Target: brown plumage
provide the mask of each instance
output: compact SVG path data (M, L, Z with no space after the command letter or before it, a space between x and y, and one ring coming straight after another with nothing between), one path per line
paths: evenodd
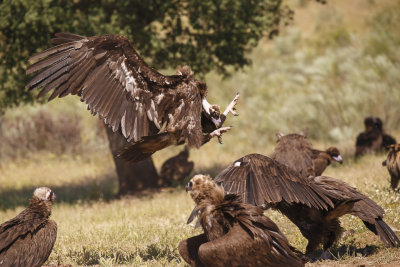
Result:
M381 149L384 150L388 150L390 145L394 145L397 143L395 138L385 132L383 127L383 123L381 119L377 117L376 119L375 117L377 124L377 126L380 131L382 135L382 140Z
M332 161L336 161L342 164L343 160L337 147L330 147L324 151L322 150L314 149L307 139L306 133L304 130L299 134L295 133L286 135L280 132L277 133L278 140L272 158L286 165L291 167L291 169L304 176L318 176L322 174L326 168L326 167L330 165Z
M372 200L344 182L334 178L319 176L315 177L308 177L317 185L335 195L331 199L335 204L333 211L340 209L343 204L340 200L346 200L349 204L341 213L336 216L337 218L348 213L353 215L359 217L370 230L379 236L382 241L389 246L396 246L400 245L400 241L387 224L383 221L384 211L381 207ZM299 166L306 166L305 170L313 169L313 167L308 165L313 156L307 150L291 149L294 147L307 147L309 143L305 138L300 138L298 134L289 134L291 135L281 136L274 152L274 158L281 160L286 159L281 162L290 168L294 169L306 179L309 175L315 176L313 174L303 170L298 171ZM326 219L328 215L333 218L332 215L323 213L315 215Z
M30 206L14 218L0 225L0 266L32 266L30 267L42 266L49 256L55 243L57 235L57 226L55 222L48 219L51 214L52 203L55 199L55 194L48 188L42 187L36 189L30 201Z
M109 35L86 37L68 33L60 33L51 41L57 45L30 58L30 63L37 61L26 69L27 74L39 72L26 86L30 90L42 88L38 96L40 97L51 91L50 100L56 97L62 97L70 94L77 95L87 104L90 111L93 115L98 114L113 131L122 130L122 135L134 143L121 153L124 158L131 161L143 160L155 152L171 145L185 143L191 148L199 148L210 133L202 131L202 116L213 123L217 130L221 125L221 121L219 107L208 103L206 99L207 87L205 83L194 79L192 71L186 66L178 70L178 75L165 76L147 65L131 45L127 38L119 35Z
M386 160L382 163L383 166L387 166L388 171L391 177L391 187L394 191L397 187L400 179L400 144L396 144L394 145L390 145L389 148L389 153Z
M194 165L193 161L188 161L189 151L187 147L185 146L184 150L177 155L168 159L163 164L161 168L160 179L168 185L170 185L174 182L179 182L188 176L193 169Z
M181 241L178 248L180 253L184 260L192 266L218 266L222 267L229 266L304 266L304 264L298 255L300 253L290 246L286 238L280 231L276 224L267 217L263 215L262 209L252 205L242 203L237 195L233 194L225 195L224 190L215 184L209 176L197 175L188 183L187 189L196 204L196 206L189 219L188 223L196 216L198 216L198 221L203 228L204 234L200 235Z

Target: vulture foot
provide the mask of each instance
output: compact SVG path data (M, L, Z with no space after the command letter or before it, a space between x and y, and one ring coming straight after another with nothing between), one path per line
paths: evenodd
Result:
M227 126L229 127L222 127L215 130L211 133L209 134L210 138L215 137L213 136L217 136L219 143L222 144L222 134L228 131L233 127L231 126Z

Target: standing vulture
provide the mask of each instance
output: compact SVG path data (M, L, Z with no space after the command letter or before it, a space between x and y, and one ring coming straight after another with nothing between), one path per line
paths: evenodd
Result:
M55 194L48 187L40 187L35 190L32 198L31 198L29 207L27 208L14 218L0 225L0 266L24 266L37 267L42 266L49 256L55 243L57 235L57 226L55 222L49 219L52 207L52 203L56 198Z
M383 221L384 211L379 205L369 198L357 191L357 189L350 186L341 180L329 177L319 176L314 177L311 173L312 177L307 178L313 181L322 188L324 188L329 191L353 197L358 200L354 202L353 206L349 206L347 211L343 214L349 213L360 218L370 231L378 235L385 244L392 247L400 245L400 241L388 225ZM309 142L304 138L299 138L297 134L290 134L280 138L274 152L274 158L283 163L290 168L297 170L299 166L307 165L309 161L309 154L305 151L296 150L296 149L291 150L292 147L305 147L305 144ZM339 207L340 203L335 205L335 209ZM301 176L304 172L298 171ZM285 161L281 161L281 159L286 159ZM305 179L308 176L304 176Z
M190 194L196 205L189 219L188 224L197 216L204 233L200 235L181 241L178 248L181 256L192 266L199 266L222 267L229 266L233 267L240 266L305 266L298 254L302 254L289 245L288 241L274 222L264 215L261 208L248 204L242 203L237 195L233 194L226 195L223 189L212 181L211 176L197 175L188 183L186 189Z
M382 166L387 166L387 168L391 177L391 187L394 191L397 187L400 179L400 144L396 144L394 145L390 145L389 148L390 150L386 160L382 162Z
M125 138L133 143L122 152L122 157L133 162L142 160L150 156L155 152L171 145L186 143L191 148L198 148L212 137L217 135L219 140L222 133L228 131L230 127L220 128L229 112L235 115L234 107L238 98L238 94L224 112L220 113L219 106L210 104L207 100L207 87L205 83L194 79L193 72L186 66L179 69L177 75L165 76L147 65L131 45L127 38L119 35L108 35L88 37L67 33L58 33L52 42L57 45L29 58L30 63L36 62L28 67L25 73L30 74L38 72L26 86L29 90L42 89L38 95L40 97L51 91L50 100L56 97L62 97L70 94L80 96L81 100L85 102L93 115L97 114L115 132L120 128ZM213 125L203 130L203 125Z
M382 134L379 128L379 122L377 118L371 117L366 117L364 121L365 130L358 135L356 139L356 147L355 156L356 158L365 154L370 154L375 151L379 151L382 146Z
M337 147L330 147L324 151L320 150L314 149L308 140L304 130L299 134L295 133L286 135L278 131L277 135L278 141L272 156L274 159L290 167L297 172L304 176L317 176L322 175L326 167L330 165L333 160L342 164L343 160Z
M187 147L185 146L184 150L177 155L166 160L163 164L161 168L160 177L162 181L168 185L170 185L174 182L179 182L188 176L193 169L194 165L193 161L188 161L189 151Z

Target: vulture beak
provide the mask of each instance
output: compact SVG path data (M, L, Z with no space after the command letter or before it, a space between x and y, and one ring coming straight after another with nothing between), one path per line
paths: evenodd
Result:
M189 182L188 183L185 187L186 192L191 191L192 190L192 186L193 184L191 181Z
M343 160L341 156L339 154L338 156L334 156L332 157L333 159L334 160L340 163L341 165L343 162Z
M211 118L212 121L216 127L216 128L220 128L221 124L221 119L220 118L216 119L215 118Z
M51 201L55 202L57 199L56 194L53 192L52 191L51 197Z

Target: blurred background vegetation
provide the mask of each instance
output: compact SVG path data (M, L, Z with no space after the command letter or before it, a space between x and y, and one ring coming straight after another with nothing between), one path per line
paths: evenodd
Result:
M182 42L176 49L182 52L159 56L173 45L168 38L151 38L171 30L151 27L140 30L147 36L139 36L134 44L155 66L165 67L167 63L171 66L189 62L201 75L215 69L204 77L210 89L209 96L212 101L224 106L237 90L242 94L238 107L240 116L227 122L235 128L225 136L225 144L221 146L214 144L205 146L205 152L211 150L220 153L238 156L255 151L266 153L275 140L275 131L280 130L286 133L308 128L310 138L316 142L341 144L344 154L352 154L356 134L362 130L364 117L371 115L382 117L387 132L398 132L400 104L400 36L398 32L400 25L400 1L387 1L360 0L348 2L339 0L323 5L308 0L294 0L284 2L296 10L293 25L284 29L275 40L263 39L256 43L241 43L234 48L246 50L257 44L253 51L240 58L240 51L233 56L228 44L222 43L217 46L231 56L237 57L234 64L229 64L229 57L214 58L207 56L207 46L198 51L186 51ZM0 57L2 64L0 68L1 86L0 95L1 109L5 112L0 121L0 158L27 155L31 152L46 151L57 154L73 153L77 154L90 153L96 149L107 150L107 140L97 120L90 117L82 104L74 98L68 98L41 105L33 105L9 108L15 104L31 101L32 94L20 89L27 80L24 74L26 59L36 51L38 44L46 48L51 34L32 35L29 40L20 40L18 35L12 40L5 40L5 32L0 32L2 53ZM71 7L64 10L57 7L57 1L18 1L13 9L1 8L3 29L5 23L11 23L8 17L18 15L28 4L39 5L42 13L26 14L33 21L24 21L18 25L9 24L10 30L21 26L25 30L14 33L24 34L36 28L58 23L68 16L72 16L74 23L60 28L50 28L52 32L72 30L80 34L114 32L117 26L116 22L120 9L129 8L122 5L112 11L113 0L102 2L104 9L100 12L98 5L90 5L90 1L75 1L70 3ZM122 17L127 26L117 32L131 36L137 25L132 25L135 16L132 12L131 17ZM35 47L35 51L28 49L19 54L12 49L22 49L12 42L21 42L28 47ZM166 12L174 6L159 6L159 12ZM273 18L264 18L261 24L270 25ZM171 149L158 156L174 154L176 150ZM107 11L111 13L93 17L91 14ZM241 70L236 70L248 61L252 64ZM194 52L199 54L192 63L190 56ZM15 68L4 69L11 62L15 62ZM165 69L164 73L174 73L173 69ZM178 32L172 39L181 38ZM194 6L193 10L207 7ZM7 1L3 1L2 7L7 6ZM89 14L85 18L84 7ZM233 25L240 31L240 25ZM261 32L254 35L261 37Z

